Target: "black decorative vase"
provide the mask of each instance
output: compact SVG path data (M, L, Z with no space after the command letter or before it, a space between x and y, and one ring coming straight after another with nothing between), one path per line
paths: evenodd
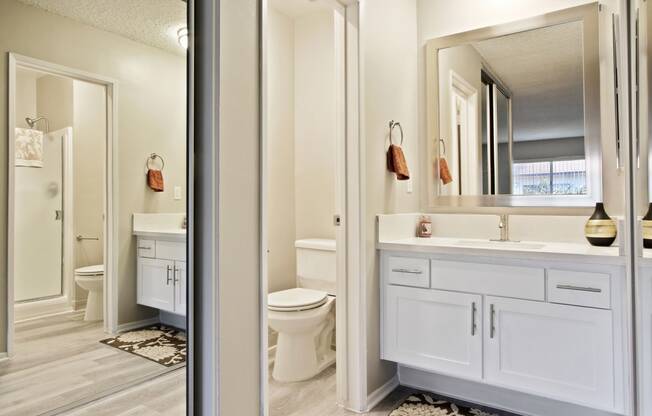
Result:
M598 246L611 246L616 239L617 235L617 229L616 222L608 216L604 208L604 203L596 203L595 210L585 225L585 237L591 245Z
M643 242L644 248L652 248L652 203L650 203L648 210L644 217L642 219L642 230Z

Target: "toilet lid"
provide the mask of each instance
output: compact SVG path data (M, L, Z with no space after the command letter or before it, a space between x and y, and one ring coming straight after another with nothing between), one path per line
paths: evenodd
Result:
M94 265L82 267L75 270L75 274L78 275L100 275L104 273L104 267L103 263L98 265Z
M270 293L268 296L268 307L272 310L286 310L290 311L297 310L304 310L318 307L324 304L327 300L328 293L316 290L301 288L294 288L292 289Z

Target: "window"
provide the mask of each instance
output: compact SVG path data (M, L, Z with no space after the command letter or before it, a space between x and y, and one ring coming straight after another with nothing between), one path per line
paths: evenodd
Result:
M586 168L586 163L585 159L577 159L575 160L554 160L530 162L515 162L512 169L513 177L513 194L518 195L587 195Z

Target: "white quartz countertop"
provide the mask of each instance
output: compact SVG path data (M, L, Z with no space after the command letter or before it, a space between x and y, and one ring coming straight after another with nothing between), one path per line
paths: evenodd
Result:
M159 214L155 213L153 214L133 214L133 234L139 237L157 239L179 241L186 241L187 230L183 228L185 213L165 213Z
M515 242L504 242L475 239L445 238L441 237L423 238L413 237L393 240L382 240L377 243L377 248L383 250L431 253L496 256L515 258L532 259L570 260L595 262L603 264L625 264L625 257L620 255L620 250L618 246L606 247L596 247L586 243L538 242L531 241Z

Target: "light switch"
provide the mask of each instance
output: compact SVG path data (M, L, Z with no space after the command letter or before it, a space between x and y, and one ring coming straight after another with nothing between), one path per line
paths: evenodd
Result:
M181 200L181 187L179 186L175 186L174 189L174 200Z

